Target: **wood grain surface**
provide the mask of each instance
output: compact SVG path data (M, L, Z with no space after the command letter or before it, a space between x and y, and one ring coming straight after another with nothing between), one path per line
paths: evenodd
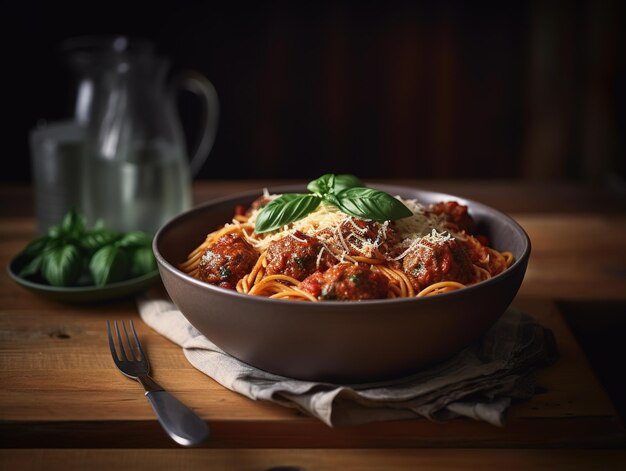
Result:
M333 429L292 409L252 400L231 392L191 366L184 357L181 349L157 334L140 321L131 302L95 308L67 308L54 312L38 310L3 310L0 314L0 383L6 386L0 392L1 431L4 446L71 446L75 443L90 447L174 446L159 428L138 384L125 378L113 367L106 339L105 322L112 318L132 318L137 321L139 334L151 359L155 379L201 415L212 427L211 447L331 447L446 446L485 447L489 446L578 447L619 446L625 438L613 406L596 380L586 360L554 305L545 302L520 299L514 305L535 316L555 333L561 357L555 366L538 371L537 381L545 392L511 409L506 426L502 429L469 420L458 420L442 425L425 420L401 421Z

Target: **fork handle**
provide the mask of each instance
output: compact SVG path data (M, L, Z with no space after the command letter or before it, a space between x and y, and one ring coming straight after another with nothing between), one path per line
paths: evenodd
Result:
M155 390L146 390L145 395L157 416L160 423L163 428L174 441L184 446L194 446L200 444L208 438L209 432L208 426L198 415L168 392L164 390L155 382L151 380L156 387Z

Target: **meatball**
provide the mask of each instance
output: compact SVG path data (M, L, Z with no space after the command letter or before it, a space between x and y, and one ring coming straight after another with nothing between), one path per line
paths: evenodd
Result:
M266 273L270 275L277 274L287 275L300 281L317 271L325 271L336 262L335 258L326 249L319 239L315 237L306 235L299 231L295 232L271 243L268 248L266 258L267 264Z
M315 273L307 278L299 285L300 289L304 290L323 300L355 300L382 299L388 297L389 281L386 276L361 265L344 262L334 266L323 273Z
M307 277L299 284L299 288L313 295L314 297L319 298L321 294L324 283L324 273L320 272L316 272Z
M231 289L235 289L237 282L252 270L259 256L257 252L240 234L230 233L222 236L213 244L209 247L203 255L199 264L199 271L200 279L208 283Z
M390 253L391 249L399 242L399 238L395 230L391 225L357 218L349 218L342 223L339 228L341 236L349 250L348 255L372 257L377 251L384 256ZM326 229L319 234L321 238L328 239L329 244L336 253L342 253L345 249L343 245L335 238L336 232L331 229Z
M464 231L470 234L473 234L476 228L476 224L472 217L468 214L468 207L453 201L444 202L432 204L429 209L430 212L443 217L450 228L457 231Z
M473 263L486 269L493 275L500 273L507 268L506 260L502 257L495 257L491 255L486 245L481 242L479 238L467 234L461 242L467 251Z
M471 258L466 249L455 239L448 239L440 241L432 241L424 238L403 260L403 270L411 280L414 288L419 291L431 284L443 281L454 281L465 284L475 281L475 273Z

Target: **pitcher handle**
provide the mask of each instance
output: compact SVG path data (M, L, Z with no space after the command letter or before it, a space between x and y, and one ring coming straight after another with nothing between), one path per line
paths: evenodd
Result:
M196 176L204 164L213 146L216 135L219 116L219 101L217 93L212 83L203 75L195 71L188 70L180 73L174 82L176 92L183 90L188 91L200 97L203 103L202 112L202 116L200 124L200 136L194 149L191 154L190 167L190 171L192 178Z

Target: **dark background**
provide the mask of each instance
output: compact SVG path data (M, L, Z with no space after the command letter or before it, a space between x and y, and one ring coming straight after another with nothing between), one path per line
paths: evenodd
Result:
M54 49L62 39L87 34L120 34L151 39L172 62L172 73L189 68L199 70L214 83L221 101L221 116L216 143L200 178L314 178L325 172L353 173L364 178L558 178L623 183L625 171L624 132L626 118L624 5L618 1L416 2L276 2L86 2L2 1L0 28L2 54L3 162L15 166L0 173L2 180L29 180L28 131L41 119L52 120L70 117L75 93L71 75ZM191 102L182 104L183 122L190 133L195 111Z

